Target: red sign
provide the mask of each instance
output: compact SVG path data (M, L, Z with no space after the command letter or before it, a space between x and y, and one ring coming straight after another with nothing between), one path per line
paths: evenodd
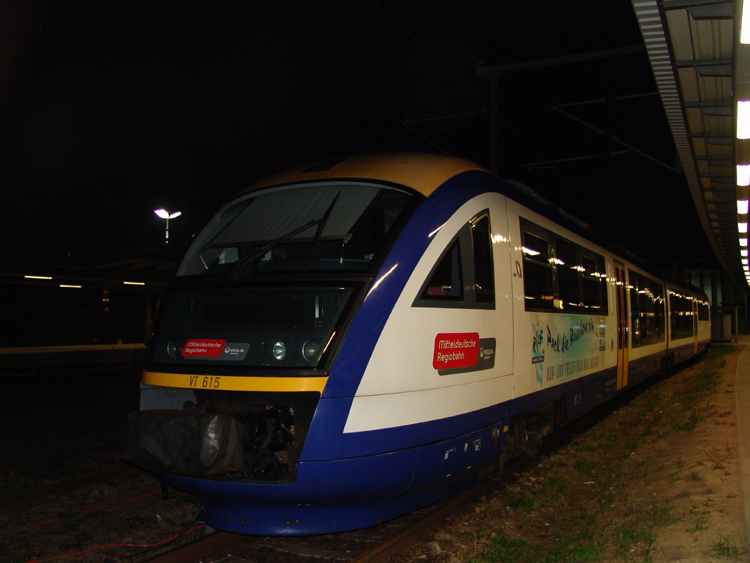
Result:
M478 360L479 342L479 337L478 333L447 333L445 334L438 334L435 339L433 363L433 367L437 370L456 368L469 367L476 365Z
M186 342L182 350L181 355L184 357L217 357L221 354L226 343L226 340L204 339L191 339Z

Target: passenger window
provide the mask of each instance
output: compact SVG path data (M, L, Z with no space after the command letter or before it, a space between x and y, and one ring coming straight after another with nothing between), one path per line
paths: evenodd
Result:
M606 279L606 269L604 257L585 247L558 236L555 233L522 218L520 224L521 228L523 260L523 279L525 299L525 309L529 311L552 311L564 313L570 313L608 315L608 301Z
M461 300L463 297L463 281L460 251L460 241L456 240L442 258L426 286L422 294L422 299L433 300Z
M558 275L559 293L563 311L579 311L581 303L579 281L579 272L580 268L578 262L576 248L574 244L564 239L556 238L556 263L558 271Z
M704 301L700 301L698 309L699 317L699 321L705 321L710 320L709 309L709 304Z
M583 278L584 300L584 307L587 309L599 309L600 303L599 285L598 280L595 276L597 274L595 261L587 257L583 257Z
M524 270L524 283L526 306L526 310L552 310L554 305L554 299L552 279L552 268L550 262L550 254L547 240L524 230L523 235Z
M689 337L693 336L692 300L689 296L670 291L669 294L669 299L671 315L671 339L677 339Z
M473 218L461 228L432 270L412 306L442 307L474 309L493 309L495 300L494 283L494 272L489 211L485 210Z
M633 348L661 342L665 340L665 317L663 291L663 287L660 283L629 269L628 274L630 289L631 323L631 340Z

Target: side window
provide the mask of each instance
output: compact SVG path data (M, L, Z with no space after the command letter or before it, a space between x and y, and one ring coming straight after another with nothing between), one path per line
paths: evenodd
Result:
M700 322L701 321L705 321L710 320L709 310L709 306L707 302L703 301L699 301L698 312Z
M463 281L460 251L460 240L455 240L448 250L443 256L434 270L420 297L425 300L463 300Z
M671 314L671 339L677 339L689 337L693 335L693 324L692 299L685 295L670 291L669 294L669 299Z
M526 310L552 310L554 305L554 299L552 277L552 266L550 262L550 252L548 240L539 235L544 234L526 222L523 226L522 240L523 244L524 264L523 273Z
M412 306L478 309L494 309L495 297L494 271L489 211L485 210L473 218L463 226L433 268Z
M582 256L583 305L586 312L604 315L608 313L606 290L606 279L604 261L602 257L590 252L586 251L586 255Z
M663 286L658 282L629 269L631 317L632 348L665 341L665 317L663 293Z
M559 294L563 310L572 312L579 311L581 307L581 301L579 281L579 271L580 267L578 262L576 248L574 244L564 239L558 237L556 240L556 262L558 273Z
M608 314L608 299L606 277L606 269L604 257L593 251L559 236L550 231L521 218L520 222L522 239L523 265L523 279L525 299L525 309L531 311L552 311L564 313L571 313L604 315Z

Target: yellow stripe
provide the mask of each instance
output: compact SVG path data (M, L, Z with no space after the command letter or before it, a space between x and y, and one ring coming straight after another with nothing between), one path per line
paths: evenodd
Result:
M151 385L167 387L222 390L244 391L281 392L301 392L316 391L322 394L328 377L300 377L292 378L270 377L243 377L219 375L210 376L152 372L144 371L142 375L142 383Z

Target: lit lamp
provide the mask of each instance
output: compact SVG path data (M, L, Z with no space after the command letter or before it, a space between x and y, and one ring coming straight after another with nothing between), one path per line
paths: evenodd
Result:
M170 214L169 212L163 209L158 209L154 211L157 216L161 218L166 220L166 225L165 244L168 244L169 240L169 220L177 217L181 215L181 212L177 211Z

